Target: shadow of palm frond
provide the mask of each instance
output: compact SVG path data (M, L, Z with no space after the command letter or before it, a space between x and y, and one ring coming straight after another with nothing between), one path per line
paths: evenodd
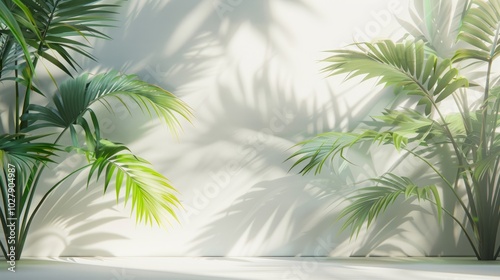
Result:
M333 220L334 213L327 210L346 192L346 188L326 188L322 182L315 184L309 178L294 176L287 176L276 180L264 181L254 185L244 194L238 198L228 207L215 215L213 221L207 221L207 225L193 238L191 251L202 255L215 253L221 256L248 254L262 256L289 256L301 252L312 255L313 251L308 244L303 242L304 235L313 233L319 235L328 233L331 229L331 225L323 220Z
M86 67L97 69L118 68L130 73L138 73L142 78L165 87L181 97L188 93L193 91L184 89L194 82L207 77L216 75L221 62L217 60L226 57L233 41L245 27L249 27L255 35L266 41L270 41L277 50L285 50L287 46L281 39L269 34L270 30L276 30L283 34L287 33L287 29L274 18L279 13L274 4L268 1L228 1L229 5L223 1L165 1L152 1L130 2L124 9L125 17L115 24L121 27L108 30L113 41L101 42L97 43L95 53L97 57L101 58L99 64L88 61ZM279 4L299 8L304 13L310 13L314 12L304 0L292 0ZM203 101L195 100L194 108ZM205 95L209 93L205 89L200 89ZM130 48L138 51L130 52ZM123 49L123 45L129 46ZM221 5L226 8L221 9Z
M117 205L116 200L103 198L103 190L92 182L86 189L85 171L81 176L68 180L51 194L37 213L33 221L26 243L26 252L32 255L38 255L36 248L44 249L46 240L53 238L60 239L59 244L52 244L60 250L53 253L59 256L113 256L112 252L102 247L103 243L114 241L121 241L129 239L125 234L116 233L105 226L109 224L126 218L117 211L112 209ZM53 179L44 179L42 187L50 186ZM39 198L35 197L34 202L38 203Z
M423 210L421 206L412 204L407 201L398 200L393 207L379 217L377 221L368 230L361 243L360 248L353 251L352 256L402 256L427 255L426 249L421 247L423 245L418 243L418 236L426 233L425 229L420 229L416 224L414 217L411 216L412 212L419 212ZM416 235L407 229L408 225L412 226L412 231L414 227L421 232ZM402 247L398 242L404 242L404 244L409 246ZM396 239L396 243L392 242Z
M241 252L281 255L313 248L311 241L316 234L326 234L332 226L324 221L336 220L337 210L323 211L331 204L336 202L343 195L341 186L350 185L361 177L368 177L381 166L376 159L367 160L358 169L343 171L335 161L322 176L339 176L340 180L330 178L331 187L321 193L312 190L310 184L319 178L292 176L286 172L292 163L282 163L293 151L292 146L299 141L333 129L352 130L373 113L395 100L390 91L382 91L361 98L358 104L351 104L346 100L354 92L350 86L335 89L327 82L312 82L306 93L294 74L285 72L287 57L286 48L294 39L276 17L279 11L273 1L227 1L240 4L220 9L219 2L203 1L131 1L126 8L127 18L116 24L123 27L111 31L113 41L97 46L95 55L102 58L99 65L87 64L98 71L110 68L119 68L128 73L134 72L144 79L163 86L189 102L198 117L196 121L197 131L185 137L178 150L162 146L154 153L155 160L166 164L159 169L170 170L179 177L193 177L221 168L221 164L235 158L246 174L243 179L254 179L248 183L235 180L226 188L230 193L240 188L244 193L232 201L225 201L224 209L215 213L193 240L191 251L201 255L224 255ZM265 43L264 57L258 57L258 67L254 69L245 68L247 60L257 60L254 54L249 51L236 58L227 56L232 44L241 39L241 32L248 29L256 36L250 39L262 39ZM296 7L307 13L314 13L305 1L295 0L279 3ZM375 243L366 245L371 250L389 235L374 236ZM139 141L142 134L134 133L127 135L126 141ZM367 146L358 149L359 157L365 157L370 153ZM279 243L278 238L289 240L288 244ZM199 80L210 80L209 87ZM404 219L396 219L393 223L404 223ZM259 246L257 239L270 247ZM281 37L273 36L274 32L283 33ZM197 178L204 183L211 178ZM237 153L224 152L230 148ZM272 239L275 244L265 243ZM138 50L131 53L130 48Z
M417 0L409 11L412 19L412 23L398 18L398 21L407 32L415 38L423 40L427 42L429 47L436 52L439 57L447 58L451 58L459 45L456 39L460 28L462 13L468 0L450 1L431 1Z

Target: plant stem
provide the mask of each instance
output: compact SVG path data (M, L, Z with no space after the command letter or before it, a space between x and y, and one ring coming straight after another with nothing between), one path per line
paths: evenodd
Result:
M66 179L80 171L90 166L92 164L88 164L75 170L63 178L54 185L51 189L46 192L40 201L37 205L33 212L30 216L27 222L23 220L23 226L21 230L21 234L19 242L20 252L23 248L27 237L27 234L29 231L30 226L35 216L43 204L43 203L54 190L63 183Z
M3 231L6 244L7 246L8 242L8 239L9 233L7 226L7 219L6 221L7 215L8 204L7 206L8 198L8 196L5 183L2 179L0 182L1 186L0 186L2 197L4 208L6 212L4 213L1 207L0 210L0 215L2 226ZM2 251L4 252L4 256L7 260L7 252L4 250L2 241L1 243L0 241L0 245L2 245ZM4 178L8 178L7 177L5 173L5 170L3 170L4 176Z
M3 243L1 241L0 243L0 247L4 256L7 261L8 258L8 253L4 247Z
M24 243L27 236L27 232L29 231L29 226L30 222L33 218L36 213L44 200L44 199L40 202L39 202L38 206L34 212L28 217L30 210L32 201L40 179L46 165L40 163L37 168L37 172L34 178L31 183L32 187L28 190L30 191L27 203L23 205L24 214L21 227L20 234L17 238L20 238L20 246L18 251L21 252L24 246ZM54 142L54 144L57 144L68 128L66 128L60 133ZM19 225L21 223L21 219L20 221ZM69 174L73 174L73 172ZM66 176L64 180L67 178ZM57 185L60 183L56 184Z
M15 71L14 75L16 79L15 86L15 132L17 135L20 131L20 104L19 100L20 100L19 88L19 84L17 81L18 76L18 72L17 68L18 62L19 61L15 60Z
M475 254L477 259L480 259L480 255L478 250L471 237L467 231L464 225L452 214L446 209L443 207L442 206L442 210L447 214L461 227L462 231L466 236Z
M465 174L469 174L473 171L469 168L465 168L468 166L464 163L466 162L466 157L461 153L450 129L443 115L434 101L429 95L428 97L431 103L436 110L442 123L446 133L451 143L457 157L458 165L458 171L460 175L460 170L468 171ZM472 189L476 189L469 185L467 178L464 178L464 183L468 198L471 209L472 215L468 214L467 216L470 222L473 227L475 223L473 217L477 214L477 209L472 191ZM469 213L463 204L464 210L466 210L466 214ZM458 183L458 180L455 181L455 187Z
M463 209L469 220L473 220L470 212L465 204L458 194L453 186L437 169L434 165L433 165L427 160L414 152L410 150L406 150L410 153L421 160L433 170L445 183L452 192L457 200L459 202Z

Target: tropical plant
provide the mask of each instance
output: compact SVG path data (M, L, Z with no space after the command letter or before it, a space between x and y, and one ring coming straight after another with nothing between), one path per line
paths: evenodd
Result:
M350 228L352 236L356 236L364 226L369 227L389 206L400 202L399 197L430 202L437 210L439 220L448 216L459 226L478 260L496 260L500 251L499 237L500 215L500 93L499 76L495 74L493 64L499 55L500 0L455 1L458 17L453 17L453 13L435 15L440 11L447 11L454 1L416 1L413 19L421 17L422 21L410 27L411 32L398 41L384 40L373 42L360 42L339 50L333 50L331 55L323 61L328 65L323 69L330 75L344 75L348 80L359 76L362 80L377 79L379 84L397 96L400 102L352 131L342 132L327 132L298 144L299 148L289 159L295 159L293 167L301 167L300 173L319 172L333 161L349 162L349 151L367 143L373 146L388 145L403 153L401 159L417 159L433 174L434 180L430 183L398 174L392 167L359 188L348 198L351 203L339 213L344 220L343 229ZM442 195L451 197L458 207L442 204ZM436 48L436 44L445 41L449 44L445 50ZM436 155L452 154L449 159L440 161ZM458 30L449 30L454 20ZM451 40L446 40L450 33L457 35ZM440 22L439 17L448 19Z
M104 190L114 184L117 197L124 194L125 202L130 201L132 210L136 215L137 222L160 223L167 219L176 217L175 210L180 206L176 190L163 175L155 171L149 162L135 155L124 145L102 137L97 107L103 106L113 113L114 108L109 101L114 100L128 109L135 103L145 112L160 117L174 132L179 123L178 116L189 119L191 114L187 105L163 88L140 80L137 76L122 74L116 71L97 74L77 73L82 70L78 63L78 56L96 60L91 53L91 40L96 39L108 39L102 28L110 26L123 1L77 0L1 0L0 6L0 79L4 88L0 97L10 110L2 116L2 121L8 118L10 123L4 122L0 134L0 186L2 201L0 208L0 217L4 238L0 243L0 247L5 258L10 260L20 258L32 223L49 196L69 178L86 170L88 175L87 186L96 179L104 178ZM72 171L48 188L39 188L46 169L64 160L64 154L76 153L86 158L87 164ZM46 71L58 90L50 95L40 87L40 71ZM51 64L66 74L68 79L58 84L47 64ZM61 144L63 138L69 139L66 146Z

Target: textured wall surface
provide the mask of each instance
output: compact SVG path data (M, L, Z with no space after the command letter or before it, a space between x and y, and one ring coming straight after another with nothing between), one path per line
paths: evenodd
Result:
M393 101L393 94L382 90L371 81L360 85L356 82L342 82L342 78L325 78L318 61L325 57L324 50L339 48L351 42L383 38L399 38L403 31L394 16L408 18L409 1L367 0L345 1L319 0L143 0L128 1L117 21L118 28L108 30L114 40L96 43L95 53L101 63L83 61L83 67L95 73L113 68L128 73L136 73L144 79L162 86L184 99L192 108L196 117L191 125L187 123L177 139L157 121L146 117L130 117L126 110L117 104L115 115L100 113L105 137L129 144L133 152L149 160L179 189L185 209L179 211L180 221L164 228L136 225L128 207L116 202L112 192L102 195L102 186L94 184L87 190L84 186L85 176L79 176L52 197L34 226L23 256L293 256L410 255L414 256L471 254L467 243L449 221L444 222L442 235L432 209L409 203L394 208L366 232L362 231L359 237L350 241L348 232L338 233L342 223L335 220L353 183L382 172L397 160L392 150L362 150L351 155L357 165L342 169L337 165L317 176L300 176L285 159L295 150L291 147L299 141L324 131L353 129L370 115L376 114ZM65 175L70 168L83 164L84 159L72 155L45 180L51 182ZM398 168L417 175L419 170L410 163Z

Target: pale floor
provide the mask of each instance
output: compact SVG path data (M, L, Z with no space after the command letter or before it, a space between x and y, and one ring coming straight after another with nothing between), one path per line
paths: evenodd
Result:
M279 257L239 258L200 257L196 258L185 257L181 258L94 258L73 257L71 258L47 258L41 259L27 258L16 263L16 273L7 271L8 264L4 261L0 264L0 280L28 280L143 280L155 279L184 280L254 280L303 280L307 279L314 280L332 279L339 280L365 279L376 280L382 279L395 280L427 279L452 280L481 280L500 279L500 261L486 262L479 262L471 258L283 258Z

